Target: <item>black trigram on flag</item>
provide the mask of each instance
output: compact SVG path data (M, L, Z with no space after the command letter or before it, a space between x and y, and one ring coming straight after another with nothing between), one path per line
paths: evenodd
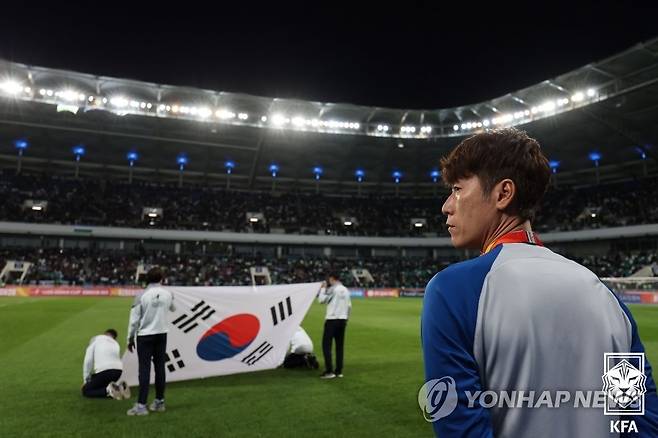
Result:
M193 307L192 307L191 311L194 312L191 316L184 314L179 317L173 321L173 325L187 333L189 332L198 326L197 320L200 318L204 320L208 319L211 315L215 313L215 310L213 309L202 300Z
M274 348L269 342L265 341L254 350L240 361L250 366L253 365Z
M173 357L173 361L168 353L165 353L166 365L169 371L172 372L176 371L176 364L180 370L185 367L185 365L182 359L178 350L174 349L171 353Z
M285 300L280 302L276 305L270 307L273 325L276 325L280 322L284 320L288 317L292 315L292 309L291 300L288 296Z

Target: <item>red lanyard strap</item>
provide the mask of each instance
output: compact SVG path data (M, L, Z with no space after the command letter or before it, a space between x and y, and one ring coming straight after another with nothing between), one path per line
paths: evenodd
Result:
M488 253L492 249L501 244L510 243L526 243L539 246L544 246L537 234L531 231L521 230L516 230L508 233L502 236L490 244L483 253L484 254Z

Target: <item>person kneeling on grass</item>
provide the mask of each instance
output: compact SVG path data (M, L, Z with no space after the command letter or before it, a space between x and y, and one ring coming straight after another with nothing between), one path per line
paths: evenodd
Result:
M291 340L288 352L283 364L283 368L301 368L318 369L319 365L317 359L313 353L313 345L312 341L304 329L300 325L297 329Z
M117 383L122 373L122 362L120 358L120 347L116 340L117 336L116 330L112 329L108 329L102 334L92 338L86 350L83 366L83 379L84 383L81 389L83 397L94 398L113 398L119 400L123 398L130 398L130 391L125 382Z

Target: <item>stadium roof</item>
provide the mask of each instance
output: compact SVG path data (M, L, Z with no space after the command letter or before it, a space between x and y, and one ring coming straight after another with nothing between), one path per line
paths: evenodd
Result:
M633 47L614 56L489 101L445 109L410 110L281 99L163 85L42 68L0 61L0 160L15 163L14 141L26 138L25 166L52 168L52 163L72 166L72 146L87 144L82 170L97 173L100 165L109 176L126 171L128 151L139 152L135 175L149 177L155 170L163 178L175 178L178 170L176 157L183 152L187 155L186 177L224 180L226 160L236 163L231 176L233 188L267 188L271 186L270 164L279 165L277 186L313 187L316 183L312 168L322 166L321 184L334 190L356 190L356 169L364 170L364 188L376 186L378 190L395 190L393 171L401 172L400 189L419 193L434 188L431 172L438 167L438 160L464 136L495 127L518 126L539 139L549 157L559 163L559 170L580 179L579 171L593 168L590 153L601 155L596 165L614 164L617 176L636 174L641 167L655 172L655 153L652 148L658 134L658 38Z

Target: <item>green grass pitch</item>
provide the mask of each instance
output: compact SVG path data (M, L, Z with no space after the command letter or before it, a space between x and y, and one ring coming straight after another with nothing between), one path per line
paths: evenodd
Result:
M134 401L84 400L80 394L82 358L89 338L109 327L119 330L123 350L130 300L117 298L1 298L0 306L0 436L5 437L71 437L75 436L206 437L240 436L249 437L337 437L377 436L404 437L432 436L431 426L423 420L417 405L417 392L423 380L419 335L419 318L422 300L413 298L353 300L353 317L347 327L344 379L320 380L316 371L276 370L168 384L166 397L168 412L144 417L126 417L125 412ZM632 310L637 321L651 364L658 364L658 306L633 306ZM324 309L315 303L303 323L319 352Z

